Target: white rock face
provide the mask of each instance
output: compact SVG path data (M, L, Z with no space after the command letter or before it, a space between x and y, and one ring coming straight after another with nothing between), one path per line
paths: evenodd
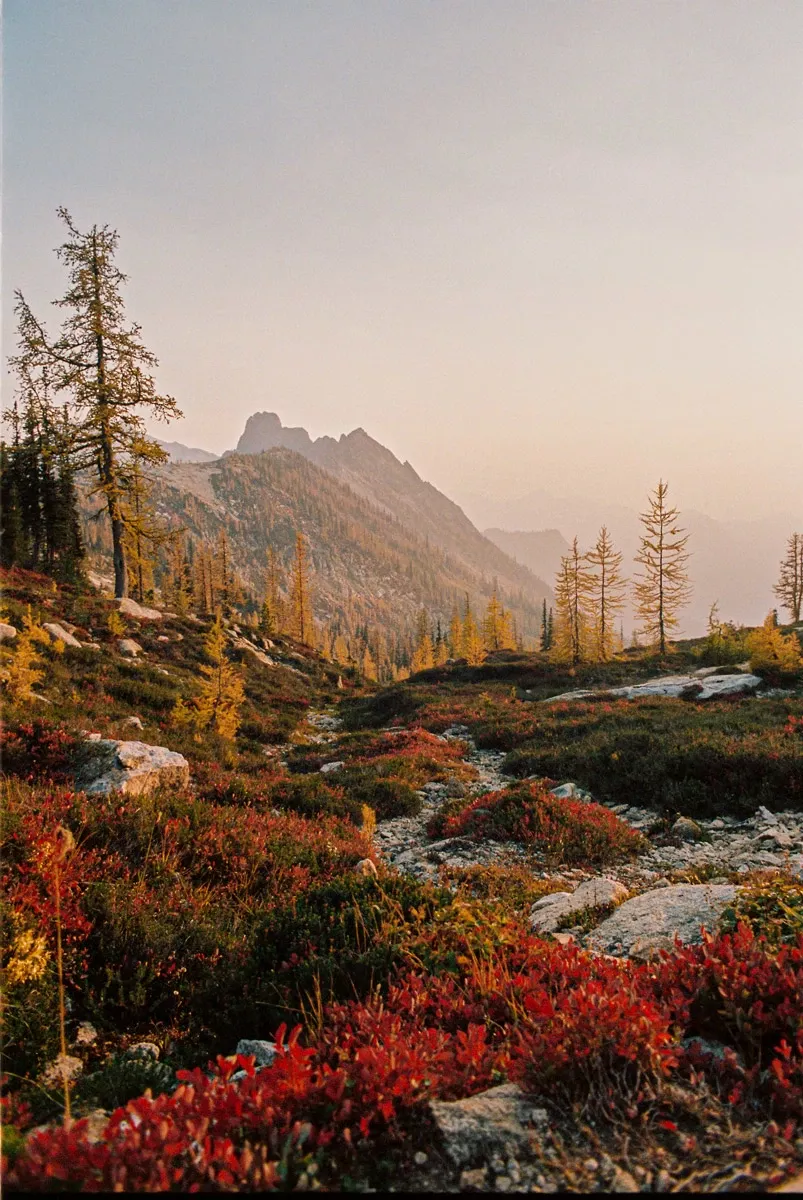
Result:
M548 1113L542 1108L537 1108L517 1084L504 1084L463 1100L451 1102L430 1101L430 1110L444 1140L446 1152L457 1166L465 1166L505 1150L524 1151L528 1146L531 1126L545 1130L548 1126Z
M18 631L14 626L0 621L0 642L16 638Z
M59 623L52 622L46 623L42 626L54 642L62 642L63 644L71 647L80 648L81 643Z
M121 614L137 620L146 621L161 621L164 615L158 610L142 606L132 599L128 598L118 600L118 609Z
M118 641L118 648L121 653L128 657L135 657L142 652L142 646L133 639L124 638Z
M162 785L181 787L189 785L189 764L183 755L163 747L150 745L139 741L118 741L100 739L91 743L91 754L76 776L76 786L90 794L107 794L116 790L129 795L143 795Z
M678 697L687 695L699 700L703 700L755 691L762 683L761 678L752 674L710 675L701 678L695 674L689 675L667 676L639 684L598 691L580 689L560 694L540 702L545 703L580 700L596 697L613 697L631 699L647 696L657 696Z
M620 881L606 876L598 876L583 883L572 893L562 892L552 893L543 897L531 907L529 922L530 928L537 933L554 933L565 918L584 909L604 906L610 904L621 904L628 897L628 890Z
M587 937L586 945L592 950L624 957L630 956L635 948L642 953L651 946L662 947L669 945L677 934L684 943L699 943L701 926L710 931L714 930L724 910L735 898L738 888L729 884L682 884L654 889L625 902Z
M322 765L319 773L328 774L341 770L345 764L343 761L333 761Z
M276 1045L271 1041L255 1039L240 1039L234 1052L238 1055L255 1057L255 1067L270 1066L273 1062L277 1053Z

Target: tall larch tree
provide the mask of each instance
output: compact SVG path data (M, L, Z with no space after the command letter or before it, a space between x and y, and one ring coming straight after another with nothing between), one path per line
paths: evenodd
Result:
M430 629L430 621L426 609L422 608L418 614L416 625L415 642L411 663L411 669L413 673L432 668L435 662L434 649Z
M462 655L469 665L479 665L483 660L484 655L483 642L471 609L469 596L467 592L465 600L465 610L462 625Z
M153 501L153 480L148 470L149 465L156 461L150 453L148 444L135 438L121 466L121 477L124 485L120 508L124 526L124 542L130 594L141 604L152 591L155 560L158 548L168 542L171 535L164 523L157 518Z
M654 494L649 497L647 512L640 515L643 528L639 552L634 560L644 568L635 578L636 618L641 622L641 631L661 655L666 654L669 635L679 625L678 614L691 598L691 588L688 572L689 553L686 548L690 536L679 526L679 511L667 503L668 484L660 480Z
M625 604L626 581L622 575L622 565L623 555L613 547L607 527L603 525L594 548L585 555L588 566L588 607L590 630L590 653L596 661L607 661L612 657L616 644L615 622L622 612Z
M588 639L588 614L590 575L575 536L568 555L562 557L555 585L556 612L556 626L552 651L556 659L577 665L586 658Z
M291 633L301 644L308 644L312 633L312 614L310 604L309 570L307 546L303 533L299 530L296 535L294 557L291 576Z
M789 612L793 622L798 623L801 618L801 608L803 608L803 533L794 533L788 538L786 554L781 563L778 581L774 587L774 593Z
M512 632L510 616L498 598L496 586L488 602L483 622L482 631L484 649L489 652L515 648L515 640Z
M281 599L282 573L278 557L272 544L267 548L266 559L265 594L261 612L261 630L268 638L280 633L282 624Z
M116 598L126 597L128 590L125 540L123 463L136 440L151 462L163 461L164 451L145 433L144 414L161 421L182 416L174 399L157 394L151 372L158 361L142 342L140 326L126 320L122 290L127 278L114 263L120 235L107 226L93 225L86 234L80 232L65 208L57 210L67 232L66 240L56 252L69 277L65 296L54 303L66 313L58 338L52 340L19 291L15 295L21 334L18 353L11 362L49 369L55 390L68 397L73 431L72 460L75 471L89 469L94 473L107 510L111 532Z

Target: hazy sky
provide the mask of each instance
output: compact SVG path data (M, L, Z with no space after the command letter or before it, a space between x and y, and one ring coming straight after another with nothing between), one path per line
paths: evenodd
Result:
M218 451L233 446L249 413L266 408L318 435L362 426L448 493L591 493L636 506L662 474L679 506L738 517L803 506L803 2L797 0L4 0L3 351L12 349L11 292L18 285L41 314L64 287L53 249L62 239L55 208L66 204L80 227L107 222L121 232L120 264L130 275L128 306L160 360L157 384L177 397L186 418L159 435Z

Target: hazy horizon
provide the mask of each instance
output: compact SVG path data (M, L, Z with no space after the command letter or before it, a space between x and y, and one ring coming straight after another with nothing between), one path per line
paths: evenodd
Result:
M709 0L705 6L632 2L554 4L364 0L259 2L56 0L6 0L4 7L3 352L11 353L15 286L55 329L64 278L52 250L63 239L54 209L64 203L80 227L106 222L120 231L119 264L129 274L128 311L159 358L157 385L177 398L186 419L152 429L158 437L219 452L234 447L249 414L266 409L317 437L363 428L455 500L476 492L507 500L537 490L639 509L660 476L670 481L673 503L718 518L756 518L803 508L802 318L803 198L803 8L790 0Z

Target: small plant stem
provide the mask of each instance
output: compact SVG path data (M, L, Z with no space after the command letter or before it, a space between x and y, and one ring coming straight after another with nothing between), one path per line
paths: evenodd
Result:
M56 927L58 984L60 1037L60 1043L64 1088L64 1121L67 1128L71 1122L70 1086L66 1071L66 1058L67 1058L63 972L63 959L61 929L60 894L60 876L58 864L54 867L55 875L55 911Z

